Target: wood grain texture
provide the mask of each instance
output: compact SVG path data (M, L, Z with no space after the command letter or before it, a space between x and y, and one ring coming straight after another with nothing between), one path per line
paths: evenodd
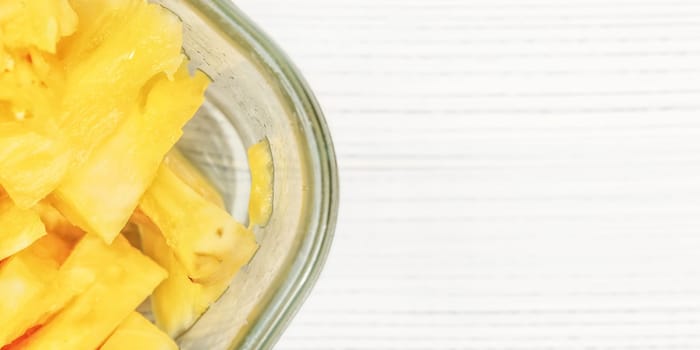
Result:
M237 0L238 5L261 25L288 53L305 74L323 106L337 147L341 177L341 211L333 250L319 284L277 347L283 349L653 350L700 349L700 3L696 1L476 0Z

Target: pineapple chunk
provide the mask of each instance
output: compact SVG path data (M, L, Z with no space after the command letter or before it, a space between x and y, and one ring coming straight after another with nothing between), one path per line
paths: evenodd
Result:
M0 0L0 36L5 45L11 47L36 47L44 51L54 53L59 39L73 33L77 26L77 16L70 6L67 0L34 0L30 1Z
M252 178L250 199L249 202L249 216L250 226L265 226L270 219L272 211L273 191L273 165L269 141L266 139L252 146L248 150L248 160Z
M56 133L50 128L57 125L52 121L60 106L60 95L64 85L63 72L57 66L55 57L33 48L9 50L4 49L0 46L0 120L7 121L22 121L28 124L32 124L38 130L44 131L47 135Z
M191 326L204 311L207 307L197 301L202 286L191 281L182 267L175 257L158 230L145 225L139 225L144 253L149 256L168 272L168 277L154 291L151 297L152 310L157 326L172 337L176 337Z
M181 128L193 115L203 100L203 93L208 83L208 78L199 71L191 78L184 64L175 75L174 80L170 81L163 75L157 78L148 94L144 111L130 116L110 138L97 148L85 164L70 171L64 180L54 192L53 203L70 221L86 231L97 234L107 242L111 242L125 225L137 205L139 200L153 179L164 156L182 134Z
M178 349L177 344L165 334L146 319L139 314L134 312L129 315L110 336L100 348L100 350L148 349L149 350L174 350Z
M54 297L47 292L65 272L60 272L59 267L63 262L70 251L70 247L54 235L46 235L26 249L7 259L0 267L0 292L2 296L0 300L0 325L0 345L8 343L34 325L40 320L39 313L44 312L43 307L48 305L46 297ZM71 280L69 285L72 289L80 285L79 281ZM31 314L38 315L35 317L24 317Z
M34 242L46 234L45 228L38 215L31 210L18 208L9 198L0 199L0 261L20 251L29 246Z
M112 263L102 264L96 282L64 308L27 339L23 349L50 349L95 350L117 327L153 290L167 275L165 271L130 245L124 238L119 237L109 246L89 235L82 240L95 240L99 242L89 242L101 251L101 259L107 256L113 259ZM88 256L96 254L88 252Z
M253 247L244 252L247 256L243 257L230 266L225 266L226 270L221 273L219 279L204 284L191 280L180 262L178 261L162 235L150 222L141 222L139 226L144 253L154 259L157 263L168 271L168 278L156 288L151 297L152 310L158 326L173 338L178 336L191 327L194 323L206 310L212 304L221 296L243 264L247 262L255 251Z
M46 235L26 249L7 259L3 259L4 263L0 267L0 291L3 295L0 299L0 324L5 324L5 315L12 315L17 312L21 312L24 305L41 293L57 274L60 264L65 260L70 248L56 237L52 235Z
M71 157L71 151L57 139L50 138L30 129L18 122L0 122L0 184L18 206L25 209L31 207L51 192L58 184L63 174L67 171Z
M0 320L5 327L6 322L13 322L10 316L21 312L24 307L31 301L38 297L55 274L57 270L50 264L44 265L41 259L25 254L21 254L8 259L0 267L0 291L2 291L2 298L0 298ZM0 346L8 343L10 339L4 339L0 338Z
M141 91L148 81L161 72L172 74L181 63L182 27L178 20L160 6L132 0L133 6L103 8L94 1L78 1L80 11L87 7L103 14L109 11L122 14L122 20L114 23L109 32L81 31L74 35L86 50L74 50L80 53L80 60L73 60L71 56L46 56L30 48L9 51L0 47L0 101L6 101L0 128L0 183L20 207L29 208L52 191L64 177L69 166L73 167L84 162L89 155L107 136L111 135L137 105ZM51 18L69 21L71 9L56 5L66 0L38 0L15 3L42 7L30 19L47 23ZM14 30L8 38L0 28L0 38L6 45L13 35L32 38L36 35L28 28ZM16 19L14 7L6 1L0 0L0 20L6 12L10 18ZM81 29L100 20L105 16L91 17L81 16ZM33 127L4 124L15 119L31 123ZM66 141L56 140L43 135L59 135ZM97 2L118 2L103 0ZM67 33L73 30L60 30Z
M145 1L141 0L70 0L72 9L80 19L75 33L59 42L57 55L66 66L74 66L103 44L108 38L123 27L125 23L130 23L129 14L136 12L143 6Z
M130 115L146 83L161 72L174 73L182 61L181 47L182 43L182 25L173 14L159 6L141 1L128 1L117 6L108 4L115 2L108 0L77 1L73 4L81 19L76 41L60 52L59 56L66 70L66 84L62 106L63 113L58 116L58 124L69 139L75 141L77 150L76 163L81 164L103 140L114 132ZM112 16L119 20L103 24L98 24L106 16ZM83 15L88 7L94 16ZM96 25L104 30L88 30ZM74 54L80 56L76 61Z
M29 121L43 131L45 125L52 124L50 120L59 110L61 90L63 92L63 74L54 55L58 40L73 33L77 25L77 17L66 0L34 0L30 1L0 0L0 100L3 105L0 109L0 120Z
M258 247L251 232L238 223L224 210L209 202L186 184L165 165L161 166L155 179L142 198L139 208L156 226L162 233L168 245L182 265L189 277L198 282L203 283L220 278L219 274L230 266L240 266L246 263Z
M207 178L176 148L173 148L168 154L164 161L167 165L181 180L207 200L221 208L225 208L225 203L219 192L215 189Z
M235 228L239 234L248 238L224 264L203 283L191 279L183 265L177 258L158 229L143 213L137 212L132 219L138 223L143 251L168 271L168 278L156 288L151 298L152 309L158 326L172 337L177 337L190 327L226 289L232 279L240 269L252 256L257 248L252 233L239 225ZM161 171L173 173L175 177L171 178L173 186L180 187L178 191L183 191L191 196L198 195L199 205L207 206L212 205L223 209L223 202L218 194L201 174L178 152L171 152L166 158L167 169Z

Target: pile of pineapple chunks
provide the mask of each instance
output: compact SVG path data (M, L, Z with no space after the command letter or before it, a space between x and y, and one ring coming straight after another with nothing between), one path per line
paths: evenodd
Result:
M203 176L173 149L183 127L202 103L209 80L202 72L189 73L188 61L182 52L182 23L165 9L142 0L0 0L0 350L32 349L177 349L173 339L189 328L225 290L234 276L258 249L253 233L230 216L219 197ZM262 223L270 216L271 176L268 171L256 171L250 208L251 222ZM255 169L267 169L271 163L266 143L251 148ZM149 296L155 325L135 311Z

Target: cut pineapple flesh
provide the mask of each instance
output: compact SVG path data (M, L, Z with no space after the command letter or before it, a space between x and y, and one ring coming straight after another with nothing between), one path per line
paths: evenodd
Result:
M11 316L22 312L22 309L27 306L29 302L33 300L40 295L56 272L51 270L50 265L44 265L41 260L34 257L23 254L11 258L4 262L0 268L0 288L3 296L0 300L0 321L4 328L9 323L14 321ZM0 332L0 344L5 344L9 339L3 339L1 336L3 332Z
M44 51L54 53L59 39L74 32L78 21L77 16L69 4L67 0L49 0L21 1L1 0L0 5L0 36L4 45L12 48L32 46Z
M0 122L0 184L17 205L22 208L29 208L51 192L58 184L62 175L66 172L70 164L71 156L71 150L64 145L59 139L43 135L18 122Z
M52 202L68 219L86 231L99 235L107 242L111 242L125 225L137 205L139 199L153 179L166 153L171 149L182 133L181 129L192 116L203 101L203 94L209 79L199 71L192 78L187 71L187 67L183 65L175 75L172 81L164 75L157 77L148 93L143 111L136 112L126 120L116 132L99 147L82 166L72 169L62 184L55 190ZM160 136L154 139L153 134ZM111 195L119 192L118 196Z
M74 296L79 293L94 280L96 273L86 268L85 261L80 260L69 263L63 264L70 251L70 246L50 233L25 250L7 259L5 263L0 267L0 292L3 296L0 300L0 331L0 344L5 344L22 335L27 330L41 323L62 307ZM76 255L86 248L76 249ZM13 290L22 292L13 295Z
M0 350L178 349L172 338L186 331L226 289L234 277L258 250L254 235L227 212L221 195L194 166L173 148L185 125L203 102L209 79L203 72L190 73L182 48L182 23L168 10L144 0L0 0ZM252 225L263 226L269 219L272 207L272 161L267 142L249 149L253 186L250 207ZM156 326L134 311L150 295Z
M100 350L122 350L129 349L136 350L140 349L149 350L174 350L178 349L177 344L164 333L138 313L131 313L117 328L100 348Z
M139 229L144 252L160 265L168 271L168 278L155 289L151 298L151 307L157 326L171 336L176 337L192 325L208 306L199 301L201 285L191 281L183 267L175 257L158 230L150 225L145 223L140 225Z
M51 128L57 126L51 120L57 112L64 85L64 75L62 70L56 69L57 59L51 55L34 48L10 49L0 47L0 121L21 121L52 134Z
M266 139L255 144L248 149L248 160L252 178L251 191L249 203L249 216L250 226L262 226L266 225L270 218L272 213L273 195L273 165L270 146L268 140Z
M9 198L0 198L0 261L20 251L29 246L34 242L46 234L45 227L37 214L31 210L18 208Z
M167 273L155 263L130 246L125 239L119 237L109 246L95 238L107 253L101 255L112 255L115 263L102 265L95 283L62 310L30 337L24 345L24 349L54 349L95 350L137 306L146 299L156 286L166 277ZM91 235L84 239L92 239Z
M247 251L250 256L237 259L233 264L223 265L221 271L217 272L218 277L206 283L199 283L191 279L181 263L177 259L172 250L167 244L163 235L155 225L140 212L133 218L138 225L141 236L140 240L144 253L152 258L168 271L168 278L158 286L151 297L151 306L157 325L168 334L173 337L177 337L191 327L213 302L217 300L226 289L230 281L244 264L256 250L256 246L252 240L253 235L249 231L246 235L251 237L250 244ZM208 202L222 208L224 207L222 198L213 188L200 172L178 151L174 151L167 156L165 162L170 170L183 182L179 185L186 185ZM245 249L239 246L238 251L245 254Z
M233 219L229 213L208 201L187 185L166 166L161 166L155 179L142 198L139 208L160 230L169 246L186 271L189 277L198 282L205 282L217 278L223 266L239 266L246 263L257 248L254 237L247 229Z
M84 12L86 7L95 12L92 17L82 15L77 34L79 38L89 42L82 45L74 45L61 56L66 72L66 84L62 107L63 112L58 117L59 125L69 138L78 144L78 162L82 162L103 139L112 134L129 114L138 100L143 86L161 72L174 73L181 64L182 23L160 6L137 0L120 1L121 6L108 6L113 0L74 1L74 6L79 13ZM109 15L118 17L120 21L97 25L101 30L90 31L104 16L103 11L109 11ZM79 59L75 59L71 53L79 55Z
M176 337L186 330L190 328L212 303L216 301L226 289L230 281L249 257L243 257L238 260L238 264L228 267L227 271L222 271L219 279L205 283L199 283L189 278L188 274L165 241L164 237L151 222L143 222L138 225L141 234L144 253L152 258L169 272L166 280L158 286L151 297L152 309L157 325L172 337ZM248 251L249 256L253 254L256 249L252 245Z
M93 10L95 17L82 16L75 40L66 42L70 49L63 50L59 46L59 55L47 58L35 51L17 52L7 49L4 33L0 30L0 41L5 47L0 53L0 66L4 62L6 73L0 73L0 101L9 101L11 105L1 121L17 119L33 127L20 135L14 130L4 130L10 126L0 124L0 183L20 206L28 208L53 190L65 176L69 166L83 163L97 146L117 129L138 105L142 94L141 89L155 76L164 72L171 76L181 64L182 27L177 18L159 6L142 1L128 0L117 2L110 0L71 3L83 12L86 6ZM102 9L122 21L114 21L111 25L97 25L100 30L94 28L95 22L104 17L102 11L94 9ZM51 18L58 18L62 12L57 8L48 5L43 10L56 9ZM0 13L12 6L0 1ZM53 138L43 135L35 135L30 132L58 135ZM21 38L32 38L26 32ZM79 59L69 53L77 52ZM26 45L32 45L31 40L27 39ZM25 136L21 140L16 135Z

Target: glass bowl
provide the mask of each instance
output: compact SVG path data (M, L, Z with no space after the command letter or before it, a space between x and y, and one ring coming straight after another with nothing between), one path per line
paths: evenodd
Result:
M203 349L212 350L237 348L256 349L272 347L308 294L318 276L329 250L337 215L338 195L337 169L331 139L321 111L306 83L284 54L228 0L155 0L174 13L184 22L184 48L194 67L201 69L213 79L205 103L187 127L177 147L209 177L223 195L228 209L240 222L246 222L250 180L246 154L247 147L265 138L269 141L274 165L274 196L272 218L266 226L254 229L260 248L248 266L238 274L227 291L202 317L195 325L177 340L183 350Z

